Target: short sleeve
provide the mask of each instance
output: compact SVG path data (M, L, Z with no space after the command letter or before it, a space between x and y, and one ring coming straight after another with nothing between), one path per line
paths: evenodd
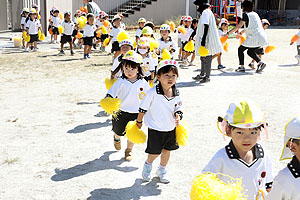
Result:
M29 22L28 22L26 23L25 24L25 29L29 28Z
M223 165L223 159L218 154L224 149L220 149L222 150L219 150L209 162L204 168L202 171L203 172L220 173L222 173L223 169L222 171Z
M119 95L119 93L122 89L122 79L119 78L112 86L107 93L109 95L113 97L113 98L117 98Z
M202 24L206 24L209 25L209 17L208 12L204 11L203 12L201 18L201 20Z
M148 92L147 92L140 105L140 107L139 111L142 112L147 112L145 111L149 110L150 106L154 96L155 91L156 92L155 88L150 89Z
M119 57L117 57L116 59L115 57L111 70L111 72L115 71L121 62L119 61Z
M246 26L247 28L249 23L249 18L247 14L245 13L243 13L242 20L243 21L245 22Z
M113 37L114 37L114 35L115 29L113 28L110 33L110 36Z
M41 24L39 20L38 23L38 27L41 27Z
M273 178L273 170L271 161L269 157L270 156L266 156L266 173L267 171L266 176L266 186L267 190L268 188L272 188Z
M284 176L280 171L279 174L275 177L272 189L268 195L267 194L266 200L275 200L292 199L288 196L290 196L288 188L288 184L285 180L286 176Z

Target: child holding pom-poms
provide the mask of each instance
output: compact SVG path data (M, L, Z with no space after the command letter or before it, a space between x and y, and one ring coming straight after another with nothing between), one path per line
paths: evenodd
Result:
M21 14L21 24L20 22L22 31L23 34L26 30L25 29L26 22L26 18L27 18L29 14L29 10L28 8L24 8ZM24 37L22 37L22 46L23 50L25 48L25 44Z
M84 33L83 33L84 51L84 59L90 58L90 54L93 43L94 33L94 32L98 30L94 24L94 20L95 18L93 14L91 13L90 12L87 16L87 22L85 26L83 28Z
M123 30L120 25L121 21L121 17L119 15L115 15L112 21L113 22L113 26L110 33L109 41L108 43L112 42L112 46L111 53L114 53L113 59L117 58L120 54L121 54L118 40L118 36L121 31L123 31Z
M172 56L171 58L173 59L177 48L176 49L175 43L169 35L171 30L169 25L165 24L163 24L162 26L161 24L160 30L161 38L157 41L159 41L159 59L161 59L162 50L165 49L166 49L170 52Z
M148 126L148 137L146 153L148 153L148 157L144 165L142 176L145 181L149 181L151 178L152 162L160 155L160 164L156 173L162 183L170 183L166 176L166 166L170 157L170 152L179 148L179 147L176 141L176 127L178 127L183 114L181 110L182 103L177 89L175 85L178 74L178 63L174 60L161 60L157 69L157 78L159 83L149 91L143 100L140 106L139 113L136 123L139 128L142 127L144 115L145 117L145 125Z
M297 34L296 34L292 37L290 45L293 45L295 42L297 46L297 52L298 54L294 57L296 58L298 62L297 65L300 65L300 27L298 28L299 30Z
M33 44L34 46L34 47L33 51L37 51L37 42L39 38L39 34L38 36L39 31L42 32L41 23L40 25L40 20L36 18L36 10L33 8L32 8L29 13L29 17L27 22L25 26L26 31L25 32L26 37L28 37L24 40L27 42L25 50L25 52L28 52L29 50L29 46Z
M70 47L70 52L72 56L74 55L72 41L72 36L75 25L71 20L71 12L69 11L65 11L64 16L64 20L62 24L63 29L63 33L61 37L61 49L60 54L64 55L65 54L63 48L65 43L69 43Z
M60 33L59 34L59 29L58 29L61 23L61 21L59 17L59 10L56 8L54 8L53 13L52 20L51 18L51 23L50 23L52 27L52 31L54 39L55 40L50 42L53 43L58 43L57 38L57 37Z
M219 173L231 176L232 177L242 179L242 185L244 185L245 193L248 197L248 199L253 199L262 200L271 189L273 180L272 171L272 167L270 159L260 144L256 143L260 137L261 129L264 128L266 133L266 138L268 138L267 126L264 118L264 114L260 109L256 103L248 99L248 100L243 99L238 101L237 101L230 104L225 116L225 117L218 117L218 123L221 123L221 127L217 126L223 135L231 138L230 143L224 148L220 149L209 162L203 170L203 172ZM230 181L226 176L219 176L220 179L226 183Z
M126 126L129 121L132 121L137 119L139 107L141 101L145 96L150 88L149 84L142 78L143 74L141 66L142 61L142 57L138 54L132 50L130 50L123 56L122 61L119 67L122 71L122 77L117 80L110 89L107 94L107 98L119 98L121 101L120 108L120 112L112 120L112 129L114 132L114 145L117 151L121 149L121 137L126 134L125 129ZM128 161L132 160L132 149L134 144L128 140L127 144L127 148L125 151L125 160Z

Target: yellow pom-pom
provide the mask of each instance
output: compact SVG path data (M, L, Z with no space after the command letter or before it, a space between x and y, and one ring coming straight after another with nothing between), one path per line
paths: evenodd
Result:
M170 28L174 33L175 29L175 23L173 21L169 23Z
M179 126L180 127L176 127L176 142L181 146L185 146L188 138L189 133L188 126L186 122L182 121Z
M27 37L27 32L25 30L22 35L24 39Z
M38 34L39 39L40 38L42 33L41 32L39 29Z
M80 29L83 29L84 28L86 24L82 18L78 18L78 25Z
M58 27L59 34L62 34L64 32L64 28L61 26Z
M126 135L125 135L128 139L130 141L136 144L141 144L146 142L146 137L147 137L145 133L140 129L138 127L135 121L129 121L125 129Z
M135 49L137 47L137 43L138 42L134 41L133 46Z
M240 44L241 46L246 39L246 37L242 35L240 39Z
M79 39L80 39L84 36L83 35L82 33L78 31L77 35L75 36Z
M107 27L109 26L109 22L106 20L104 20L103 23L104 26Z
M163 49L161 55L162 60L167 60L171 59L171 55L169 51L167 49Z
M228 42L226 42L223 47L226 52L228 52L229 48L229 46Z
M37 17L40 21L41 18L40 13L39 15L38 13Z
M292 41L293 43L297 41L297 39L298 41L300 37L299 36L295 34L291 39L291 43Z
M105 81L106 89L109 90L112 86L117 80L118 79L112 79L112 80L108 78L106 78Z
M127 32L123 31L122 31L118 34L117 39L119 43L124 40L126 39L130 39L130 37Z
M121 102L121 100L117 98L105 97L107 98L102 99L100 102L100 106L103 108L106 113L110 115L110 114L114 115L119 110Z
M87 23L87 18L84 16L79 17L85 22L83 23Z
M204 173L203 173L195 178L194 179L192 183L192 188L190 194L190 199L193 200L246 200L247 198L244 194L243 188L242 185L242 180L240 179L235 179L227 175L221 174L215 174L208 172ZM225 176L229 181L227 184L220 180L218 176Z
M153 80L149 82L149 85L152 89L154 86L154 81Z
M30 35L27 35L24 39L25 42L30 42Z
M108 46L109 40L109 38L106 38L103 43L103 46Z
M222 36L221 35L220 40L222 44L223 45L224 45L228 38L228 34L227 36Z
M62 21L63 19L63 14L61 13L60 12L59 17Z
M276 49L277 48L273 45L270 45L266 47L265 52L266 53L268 53Z
M150 44L150 51L152 51L158 48L159 48L159 42L154 39L151 39Z
M188 52L193 52L194 50L194 41L192 40L190 41L185 45L184 50Z
M108 34L107 29L106 30L105 26L101 26L100 29L102 34Z
M97 31L96 33L98 38L102 37L101 36L101 31Z
M45 34L44 36L43 32L39 38L40 41L43 41L45 38Z
M179 32L185 35L187 31L185 28L186 27L180 26L178 29Z
M207 49L203 46L202 45L199 49L199 52L198 52L200 56L205 57L209 54L209 50Z

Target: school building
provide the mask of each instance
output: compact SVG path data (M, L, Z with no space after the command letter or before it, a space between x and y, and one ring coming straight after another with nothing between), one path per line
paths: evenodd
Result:
M103 10L111 16L117 13L122 13L125 17L125 23L136 24L138 18L143 17L148 20L152 20L155 24L162 24L166 20L189 13L193 17L197 16L196 8L193 4L194 0L94 0L99 6ZM12 30L16 31L20 30L20 15L23 8L26 7L30 8L33 3L37 4L42 18L41 22L45 30L48 25L49 13L50 9L54 6L63 12L68 9L73 13L78 9L84 5L82 0L1 0L0 15L0 31ZM275 21L279 25L283 25L286 23L293 22L296 18L300 16L300 0L256 0L255 4L255 8L262 17ZM235 1L236 0L219 0L223 3ZM214 3L216 0L212 0Z

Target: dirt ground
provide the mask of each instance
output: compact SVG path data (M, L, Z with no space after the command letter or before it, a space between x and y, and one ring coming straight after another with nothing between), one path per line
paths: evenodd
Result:
M237 49L239 42L235 39L229 39L229 52L223 55L223 63L227 68L221 71L216 69L217 63L213 61L213 69L210 83L202 84L194 81L190 78L196 75L200 66L199 57L196 58L196 67L180 68L178 85L183 101L185 119L191 127L191 132L187 146L173 152L167 169L171 184L162 184L155 178L150 182L143 182L141 178L142 167L147 156L144 152L146 145L138 145L134 147L133 162L124 162L125 138L123 142L123 147L120 152L114 151L111 127L111 117L106 116L98 101L106 95L104 80L108 75L111 64L111 56L95 51L91 54L92 58L88 60L83 60L83 50L77 50L72 58L67 50L65 56L58 56L58 45L41 44L39 53L24 53L20 50L8 47L0 49L0 99L1 111L0 120L1 126L0 159L0 199L98 199L105 200L174 199L178 200L189 199L192 179L199 174L218 149L223 148L229 141L228 137L225 142L216 125L218 116L223 116L229 104L238 98L243 97L254 99L266 114L266 118L269 124L270 139L266 141L264 133L260 142L272 159L275 174L288 163L278 161L282 150L285 123L291 118L300 114L300 66L295 65L296 46L289 46L290 38L296 33L296 29L282 29L267 29L268 41L278 49L262 57L268 66L261 75L249 70L245 73L237 73L233 70L238 67ZM159 163L157 159L154 164L153 175ZM251 60L246 55L246 64Z

